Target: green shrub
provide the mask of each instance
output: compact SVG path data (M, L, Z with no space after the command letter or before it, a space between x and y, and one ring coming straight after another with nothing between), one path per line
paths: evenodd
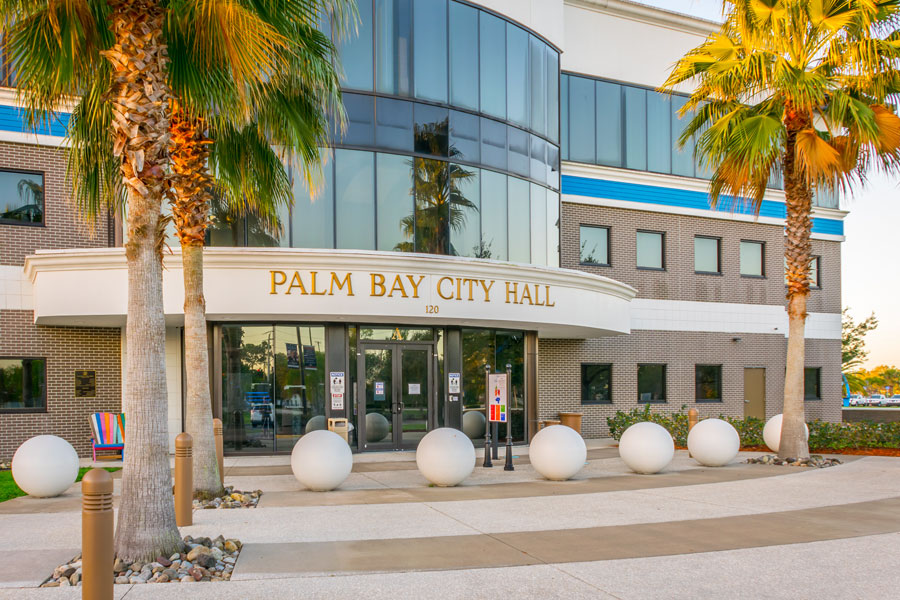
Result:
M834 423L815 420L808 423L810 431L809 447L814 450L869 448L900 448L900 422L884 423L863 422L845 423ZM650 403L627 411L618 411L606 420L613 439L619 440L625 429L638 422L647 421L655 422L668 430L678 446L685 446L688 428L688 417L685 405L678 412L666 414L653 412ZM733 425L740 435L742 446L764 446L762 431L766 421L751 417L746 419L727 417L719 416Z

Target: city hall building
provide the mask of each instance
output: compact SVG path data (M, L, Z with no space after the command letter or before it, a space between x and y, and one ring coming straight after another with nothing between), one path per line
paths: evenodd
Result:
M710 207L707 171L675 143L686 121L676 115L686 97L655 92L677 59L717 28L717 24L621 0L358 0L361 23L356 38L340 45L347 128L334 138L317 195L311 195L294 169L296 203L281 214L279 232L252 218L237 218L217 201L204 257L213 413L224 421L226 453L288 453L298 438L334 417L348 418L355 452L413 448L427 430L443 426L461 428L478 442L484 430L485 371L512 372L510 414L514 439L526 442L544 421L566 412L582 413L584 437L608 436L607 416L649 404L655 412L696 408L704 415L768 417L781 411L787 332L783 255L785 205L780 183L774 180L757 216L742 205ZM121 221L108 214L92 225L79 220L66 178L65 116L37 133L25 131L12 87L0 91L0 458L7 460L24 440L38 434L58 434L90 456L89 414L121 411L126 347L126 270ZM811 419L840 420L841 247L844 213L834 198L817 197L814 210L812 284L806 333L806 412ZM183 289L178 243L164 260L169 433L172 439L184 426ZM4 72L4 84L14 85L14 73Z

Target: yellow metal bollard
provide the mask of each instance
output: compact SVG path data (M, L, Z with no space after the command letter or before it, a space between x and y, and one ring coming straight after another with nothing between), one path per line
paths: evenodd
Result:
M692 408L688 412L689 429L688 432L689 434L691 430L698 422L699 420L699 413L696 409ZM691 456L690 453L689 451L689 456Z
M114 580L113 574L114 556L113 534L114 530L113 493L113 481L110 473L103 469L92 469L82 478L82 597L94 600L112 600Z
M175 505L176 525L180 527L192 525L192 496L193 492L192 475L192 437L187 433L180 433L175 440Z
M217 419L213 419L213 424L215 443L220 479L224 487L224 457L223 434L223 425L221 419L215 418Z

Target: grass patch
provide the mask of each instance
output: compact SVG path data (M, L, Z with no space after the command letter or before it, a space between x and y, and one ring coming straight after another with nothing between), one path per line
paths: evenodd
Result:
M11 470L0 471L0 502L27 495L23 490L17 486L13 479ZM81 481L82 477L92 468L87 467L80 468L75 482ZM106 467L107 472L114 472L120 470L120 467Z

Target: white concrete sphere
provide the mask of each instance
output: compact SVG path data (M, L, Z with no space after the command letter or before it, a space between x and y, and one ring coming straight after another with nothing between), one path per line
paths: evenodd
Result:
M658 424L651 422L640 422L629 427L622 435L619 442L619 450L620 456L625 463L632 471L642 474L651 474L659 472L668 466L674 457L674 442L668 431Z
M372 443L382 441L390 433L390 422L380 413L371 412L366 414L366 434L367 442Z
M59 437L51 435L40 435L27 440L16 451L12 460L12 476L18 486L28 494L34 497L53 497L62 494L74 483L78 475L79 465L78 455L70 443Z
M772 451L777 453L779 451L783 416L782 414L777 414L768 420L763 430L763 438L765 443ZM804 425L807 441L809 438L809 427L804 423Z
M329 491L341 485L350 474L353 464L352 452L346 441L336 433L326 430L316 430L305 435L296 442L291 455L291 468L296 479L311 491Z
M706 466L716 467L725 465L734 460L740 449L740 437L737 431L731 424L724 420L712 418L701 421L690 430L687 439L687 447L692 457L700 463Z
M572 477L584 466L586 458L586 446L580 434L570 427L561 425L552 425L539 430L532 439L529 449L529 457L532 465L538 473L547 479L555 481L563 481Z
M309 419L306 424L304 428L304 433L308 434L314 431L327 429L327 421L325 415L316 415Z
M470 439L461 431L447 427L435 429L428 433L420 441L416 450L416 462L419 470L426 479L433 484L442 487L450 487L458 485L470 475L475 467L476 457L474 447Z
M485 427L486 419L483 411L473 410L464 412L462 419L462 430L471 439L483 438L485 434Z

